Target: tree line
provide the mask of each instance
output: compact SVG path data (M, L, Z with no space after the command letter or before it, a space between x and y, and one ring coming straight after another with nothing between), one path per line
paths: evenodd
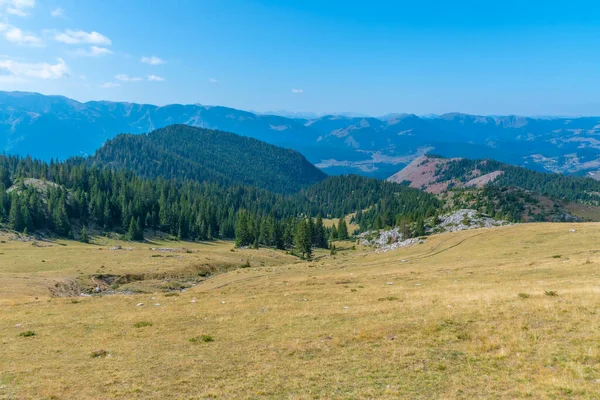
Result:
M351 235L343 218L331 228L321 228L323 217L336 219L357 211L354 221L363 229L391 226L400 218L415 221L432 215L439 201L431 195L400 185L357 176L345 176L331 177L293 194L276 193L250 186L236 185L225 186L214 183L162 178L150 179L138 177L132 172L91 166L76 160L48 163L28 158L0 155L0 222L19 232L48 231L60 236L70 237L89 236L89 231L102 232L113 231L127 235L134 240L140 240L146 230L162 231L182 239L193 240L234 239L241 245L260 245L289 248L299 243L296 238L303 229L303 220L308 225L312 246L320 247L330 240L347 238Z

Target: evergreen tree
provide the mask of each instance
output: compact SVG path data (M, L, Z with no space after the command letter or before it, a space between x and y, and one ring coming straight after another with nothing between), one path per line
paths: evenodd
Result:
M315 225L313 219L310 217L308 217L306 221L307 221L307 226L308 234L310 238L311 242L311 246L314 246L315 244Z
M20 196L14 193L11 198L11 203L9 215L9 224L10 228L16 231L21 232L25 227L23 220L22 212L22 208L20 202Z
M245 210L241 210L237 215L235 235L236 237L236 246L240 247L249 245L252 243L251 238L251 234L248 228L249 221L247 213Z
M326 234L322 219L321 214L318 214L314 228L313 245L319 248L327 248L328 244L327 241Z
M143 230L140 223L139 218L133 217L131 217L131 218L128 231L128 236L129 240L136 241L141 241L144 239L143 236Z
M6 189L10 188L12 184L9 172L5 167L0 166L0 187L2 186Z
M348 230L345 219L341 216L338 222L338 238L341 240L345 240L349 239Z
M332 243L330 247L330 255L332 256L337 254L337 250L335 244Z
M338 238L338 231L335 225L336 224L333 224L330 231L330 240L337 240Z
M81 231L80 238L80 242L85 243L89 243L89 239L86 227L84 226L83 226Z
M312 246L309 228L307 221L303 218L298 224L294 241L296 251L300 254L301 258L306 259L310 259L312 255Z

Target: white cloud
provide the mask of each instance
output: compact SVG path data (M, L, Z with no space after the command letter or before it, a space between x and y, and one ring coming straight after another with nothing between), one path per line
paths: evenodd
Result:
M218 79L210 78L209 81L209 83L215 84L219 84L221 82L217 80Z
M111 40L107 37L99 33L94 31L90 32L86 32L81 30L75 31L67 29L64 33L57 33L55 36L55 40L63 43L70 44L80 44L84 43L96 45L104 45L109 46L112 44Z
M29 15L29 10L35 6L35 0L0 0L0 10L4 10L8 14L19 16L23 17Z
M140 61L143 63L149 64L152 65L158 65L166 63L166 61L165 61L160 58L156 56L153 56L149 57L142 57Z
M295 94L300 94L304 93L304 90L302 89L292 89L291 92Z
M0 32L4 38L8 41L19 45L23 45L37 47L42 46L42 40L39 38L31 34L23 32L22 30L16 27L0 22Z
M148 75L148 81L164 81L165 79L159 76L153 75Z
M135 82L143 80L141 77L131 77L126 74L119 74L115 76L115 80L116 79L123 82Z
M64 17L65 15L64 10L61 8L59 7L52 9L50 15L53 17Z
M73 53L74 55L92 57L96 57L104 55L112 54L113 52L109 49L102 47L95 46L91 46L88 50L82 49L78 49Z
M120 86L120 84L119 83L111 82L107 82L105 83L104 83L99 87L104 88L115 88Z
M69 69L62 58L58 58L56 64L42 63L22 63L9 59L0 59L0 71L4 70L10 74L15 79L31 78L38 79L57 79L67 77L69 76Z

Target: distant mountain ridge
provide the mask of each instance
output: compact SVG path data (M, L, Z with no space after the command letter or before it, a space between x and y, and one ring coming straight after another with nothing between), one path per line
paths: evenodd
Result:
M275 146L255 139L237 135L232 133L194 127L186 125L173 125L145 134L121 134L105 143L88 161L90 165L131 171L144 178L157 178L189 180L219 184L225 186L236 185L249 185L280 193L293 193L325 179L327 175L307 161L305 157L296 151Z
M433 153L448 157L489 158L538 170L580 175L598 175L600 170L600 117L556 118L535 118L514 116L494 117L453 113L421 117L411 114L389 114L380 118L331 115L314 118L287 118L282 116L257 114L220 106L184 105L177 104L162 106L143 104L96 101L82 103L60 96L46 96L34 93L16 92L0 92L0 150L11 154L28 155L47 160L51 158L63 159L71 156L92 154L106 141L121 133L143 134L172 124L181 124L236 133L299 151L310 161L329 174L348 173L352 172L382 178L389 176L421 155Z

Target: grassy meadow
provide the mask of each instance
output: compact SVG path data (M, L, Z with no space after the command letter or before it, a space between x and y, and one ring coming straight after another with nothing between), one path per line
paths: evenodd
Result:
M304 262L282 252L266 249L232 251L232 242L194 244L182 242L132 243L100 240L91 244L62 241L43 248L5 234L0 250L0 399L143 399L270 398L274 399L447 398L600 398L600 223L578 224L526 224L432 236L424 244L380 254L342 242L335 258L321 250L313 262ZM94 287L97 274L144 277L114 288L129 293L68 298L69 289ZM168 291L173 283L190 285L184 292ZM58 282L67 283L62 291L53 290ZM151 247L175 249L166 253Z

